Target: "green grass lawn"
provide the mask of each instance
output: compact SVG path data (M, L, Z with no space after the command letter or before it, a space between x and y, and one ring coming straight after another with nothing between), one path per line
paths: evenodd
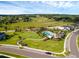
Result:
M59 41L51 40L44 41L40 40L26 40L28 39L24 40L24 42L28 44L29 47L40 49L49 51L56 52L62 52L63 51L64 41L64 40Z
M16 42L19 40L17 35L14 35L14 36L8 39L7 39L0 41L0 44L12 44L16 45ZM6 34L10 35L10 36L14 34L13 32L9 32Z
M16 32L16 35L14 35L14 33L7 32L9 33L6 34L13 35L11 38L4 40L0 41L0 44L11 44L16 45L17 41L19 40L18 36L21 36L26 39L23 41L23 42L27 44L28 44L29 47L40 49L49 51L58 52L62 52L63 50L64 43L64 39L60 40L61 41L51 40L43 41L42 37L41 37L36 33L31 31L29 32Z
M37 33L30 31L32 32L20 32L14 33L17 35L15 35L12 33L6 33L10 35L14 35L14 36L6 40L0 41L0 44L14 44L14 46L19 39L18 36L21 36L26 39L23 41L23 42L27 44L28 44L29 47L40 49L50 51L58 52L62 52L63 50L64 43L64 39L63 39L59 41L52 40L44 41L43 41L42 37L40 37ZM33 18L32 17L33 21L27 22L19 22L11 24L6 25L9 27L9 30L15 29L16 26L19 26L21 29L29 27L41 27L54 26L58 26L69 25L73 23L71 22L66 22L60 21L56 21L43 17L35 17L37 18ZM2 28L1 30L3 30Z
M66 22L60 21L56 21L43 17L35 17L37 18L32 18L32 21L28 22L21 22L23 21L19 22L10 24L5 25L5 24L2 26L7 26L8 28L8 30L15 30L16 26L18 26L22 29L30 27L42 27L55 26L60 26L74 24L71 22ZM0 28L0 31L5 30L4 28Z
M41 39L41 38L37 33L33 32L16 32L14 35L14 32L8 32L5 34L11 35L9 36L13 36L11 38L0 41L0 44L11 44L16 45L16 44L19 39L18 37L21 36L26 39Z
M54 26L60 26L72 24L73 23L67 22L66 22L58 21L60 22L54 21L50 22L20 22L12 24L6 25L10 27L9 29L13 29L17 26L19 26L21 28L27 27L25 28L30 27L41 27Z

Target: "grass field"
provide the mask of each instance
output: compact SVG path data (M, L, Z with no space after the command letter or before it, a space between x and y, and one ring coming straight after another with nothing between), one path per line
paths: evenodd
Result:
M11 44L16 45L16 44L19 39L18 37L21 36L26 39L41 39L41 37L37 34L34 32L16 32L14 35L14 32L7 32L6 34L10 35L11 37L11 38L0 41L0 44Z
M28 46L33 48L42 49L42 50L47 50L47 51L62 52L63 51L63 46L64 46L64 39L61 40L59 41L55 41L55 40L48 40L48 41L43 41L42 37L39 36L37 33L31 31L31 32L16 32L15 34L14 33L6 33L8 34L11 35L11 38L5 40L0 41L0 44L13 44L16 45L17 41L19 40L18 36L21 36L26 39L23 42L29 45ZM21 29L27 28L27 27L48 27L48 26L52 26L53 27L53 26L63 26L63 25L69 25L72 24L72 22L55 21L51 19L45 18L45 17L36 17L36 18L32 18L34 20L29 22L23 22L21 21L22 22L12 23L12 24L8 24L6 25L8 27L8 30L14 30L16 26L19 26ZM0 28L0 32L1 30L5 30L3 28ZM15 35L16 34L16 35Z
M42 37L40 37L37 33L30 31L32 32L16 32L16 35L13 34L15 33L8 33L6 34L13 35L11 38L4 40L0 41L0 44L11 44L16 45L17 41L19 40L18 36L21 36L26 39L23 41L23 42L27 44L28 44L29 47L40 49L50 51L58 52L62 52L63 51L64 41L63 39L59 41L53 40L43 41Z
M54 26L60 26L72 24L73 23L68 22L64 22L60 21L58 22L55 21L51 22L20 22L13 24L6 25L12 28L9 29L13 29L17 26L19 26L21 29L27 27L25 28L30 27L41 27Z
M55 26L60 26L74 24L71 22L69 22L57 21L43 17L35 17L37 18L32 18L32 21L28 22L21 22L23 21L19 22L10 24L5 25L5 24L2 26L7 26L8 28L8 30L15 30L16 26L18 26L22 29L30 27L42 27ZM0 28L0 32L2 30L6 30L4 28Z
M64 41L64 40L59 41L51 40L44 41L40 40L24 40L24 42L28 44L29 47L40 49L49 51L56 52L62 52L63 51Z

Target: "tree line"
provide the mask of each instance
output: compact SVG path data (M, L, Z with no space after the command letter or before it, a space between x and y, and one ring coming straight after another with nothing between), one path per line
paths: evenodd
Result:
M32 21L32 18L30 17L35 17L40 16L41 17L42 16L48 18L52 20L52 17L55 21L59 21L70 22L78 22L79 20L79 15L60 15L46 14L32 14L30 15L0 15L0 24L5 24L16 23L21 21L26 22Z

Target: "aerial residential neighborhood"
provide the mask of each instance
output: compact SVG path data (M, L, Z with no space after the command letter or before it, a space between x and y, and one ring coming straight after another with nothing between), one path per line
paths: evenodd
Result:
M56 4L56 6L53 5L52 6L50 0L48 3L47 1L45 2L40 1L36 2L26 1L6 1L4 2L0 1L0 5L5 7L1 7L0 14L0 58L79 58L79 15L78 11L76 10L77 12L73 11L74 7L75 6L78 8L79 2L73 1L69 2L63 1L53 1L51 2ZM67 4L71 4L75 5L74 6L67 6ZM73 4L75 3L77 3L77 5ZM56 11L59 13L54 13ZM72 12L71 10L70 8L72 8ZM60 11L61 9L61 13L60 15ZM62 3L62 5L59 4ZM8 6L8 7L6 6L7 4ZM4 11L5 10L7 11Z

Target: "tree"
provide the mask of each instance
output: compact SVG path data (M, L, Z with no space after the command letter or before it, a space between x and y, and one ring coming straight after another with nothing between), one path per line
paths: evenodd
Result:
M8 28L7 26L4 26L5 31L7 32Z
M21 30L19 26L17 26L16 25L15 32L21 32Z

